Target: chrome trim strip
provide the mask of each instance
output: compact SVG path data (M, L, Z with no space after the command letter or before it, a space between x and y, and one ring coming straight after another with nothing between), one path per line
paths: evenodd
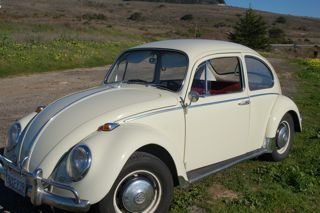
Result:
M240 100L249 99L249 97L240 97L242 98L227 99L229 100L216 101L205 103L194 105L190 105L189 108L191 108L205 106L217 104L223 103L236 101Z
M181 106L177 107L176 107L165 109L144 113L139 114L131 116L128 117L123 120L124 123L128 122L142 118L158 114L166 112L168 112L176 110L183 109L183 107Z
M244 97L231 99L219 101L210 102L201 104L187 106L190 108L205 106L210 105L218 104L222 103L235 101L247 99L249 100L249 98L254 97L268 95L279 95L279 93L263 93L265 94L261 94L253 95L248 97ZM140 114L132 116L130 116L125 119L124 118L124 122L128 122L145 117L155 115L161 113L167 112L179 109L182 109L182 107L178 106L180 107L169 108L171 109L165 109L148 113ZM208 97L207 95L206 97ZM210 97L212 97L211 95Z
M260 93L262 94L257 94L249 96L250 98L262 96L269 95L281 95L278 93Z
M128 117L124 119L119 119L122 120L124 121L122 122L128 122L142 118L158 114L175 110L181 109L184 107L180 106L179 107L175 107L167 109L159 110L160 111L155 111L144 113L139 114L131 116ZM218 104L222 103L235 101L247 99L249 100L251 98L260 96L271 95L281 95L278 93L264 93L262 94L258 94L246 97L237 98L220 101L216 101L212 102L187 106L190 108L205 106L210 105ZM207 97L213 97L211 96L204 96Z

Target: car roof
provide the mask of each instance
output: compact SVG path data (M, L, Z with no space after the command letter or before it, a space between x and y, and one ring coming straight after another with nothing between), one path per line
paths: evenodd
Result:
M131 49L152 48L171 49L181 51L185 53L190 57L198 57L203 55L209 52L211 53L215 53L238 52L244 52L248 53L259 54L257 52L245 46L238 44L230 42L217 40L197 39L176 39L172 40L166 40L153 42L140 45Z

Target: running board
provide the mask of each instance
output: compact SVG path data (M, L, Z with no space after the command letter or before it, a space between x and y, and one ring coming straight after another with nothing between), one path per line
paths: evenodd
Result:
M220 162L207 166L197 169L187 172L187 176L190 183L192 183L200 180L206 177L225 169L243 161L254 158L261 155L265 153L267 153L267 151L264 147L260 149L256 150L227 160Z

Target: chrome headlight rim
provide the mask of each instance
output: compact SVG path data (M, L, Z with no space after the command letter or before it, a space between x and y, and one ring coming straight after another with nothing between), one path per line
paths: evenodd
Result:
M11 150L12 149L18 144L21 133L21 128L22 130L21 124L18 122L14 122L16 123L12 124L8 131L8 135L7 144L6 146L7 150ZM14 131L13 130L15 127L15 136L13 136Z
M81 180L85 177L89 170L91 166L92 160L92 155L90 150L89 147L83 144L75 146L71 149L66 159L66 171L67 175L71 178L72 181L76 182ZM86 157L85 162L85 163L82 168L77 168L77 164L73 158L76 151L79 151ZM77 171L74 169L78 169L78 171Z

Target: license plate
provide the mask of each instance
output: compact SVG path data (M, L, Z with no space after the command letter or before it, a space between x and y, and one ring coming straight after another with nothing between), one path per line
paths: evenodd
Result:
M7 170L6 175L5 182L5 186L11 189L19 194L23 196L25 196L26 192L26 178L24 177L9 171L10 170Z

